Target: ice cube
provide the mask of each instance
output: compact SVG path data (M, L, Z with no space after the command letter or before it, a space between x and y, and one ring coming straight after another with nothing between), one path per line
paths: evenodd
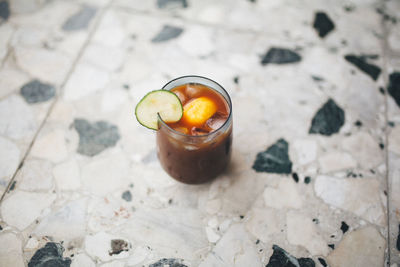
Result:
M190 151L198 149L198 147L193 145L184 145L184 147L185 149Z
M189 99L198 97L201 93L202 91L198 86L190 84L189 84L185 86L187 87L186 88L185 92Z
M185 95L183 95L185 94L179 91L178 91L173 92L177 95L180 100L182 104L183 106L187 100Z
M208 134L210 132L206 130L198 127L192 127L191 132L191 134L195 136Z
M214 131L220 128L224 124L227 119L228 115L220 112L216 112L212 117L207 120L206 125L212 129Z

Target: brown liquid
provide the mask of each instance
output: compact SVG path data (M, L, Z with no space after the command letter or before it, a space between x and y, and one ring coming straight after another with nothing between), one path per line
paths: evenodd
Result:
M181 101L183 106L192 100L199 97L205 97L209 99L216 104L217 108L217 112L212 118L218 117L220 119L225 121L228 117L229 113L229 107L226 101L222 95L210 88L201 84L186 84L173 88L171 91L178 95ZM209 133L215 131L218 127L210 127L211 123L207 123L207 122L200 126L191 125L186 121L181 119L181 120L175 123L168 123L168 125L175 130L186 134L193 135L200 135Z
M189 184L197 184L209 181L221 173L227 166L229 162L231 153L232 133L232 128L231 121L221 129L211 129L206 123L200 127L204 130L206 135L200 135L191 133L186 135L178 134L171 130L181 127L193 128L192 125L188 125L183 122L179 122L166 125L160 123L160 127L157 133L157 139L158 157L162 166L167 173L177 180ZM229 114L229 107L224 97L212 89L200 84L187 84L171 89L175 93L179 92L184 93L183 105L191 100L186 90L188 86L196 86L196 95L193 97L207 96L216 103L218 108L217 113L223 114L227 118Z

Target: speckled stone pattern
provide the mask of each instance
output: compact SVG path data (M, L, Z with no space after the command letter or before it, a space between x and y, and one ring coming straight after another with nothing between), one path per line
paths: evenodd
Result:
M81 0L67 1L0 0L0 267L92 267L97 266L214 267L283 267L355 267L400 266L400 2L396 0L281 0L277 1L255 0ZM190 74L206 76L222 84L232 97L234 118L232 161L227 171L209 183L195 186L182 184L170 178L158 163L154 132L140 126L134 118L134 106L147 92L160 88L173 78Z

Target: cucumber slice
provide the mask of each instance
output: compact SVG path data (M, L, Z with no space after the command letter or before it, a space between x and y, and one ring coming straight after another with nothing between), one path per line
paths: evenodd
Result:
M140 124L146 127L154 130L158 130L158 118L157 113L159 113L163 121L168 123L173 122L177 122L182 118L183 112L183 108L178 96L171 92L167 90L156 90L150 92L143 97L136 106L135 110L135 114L137 119Z

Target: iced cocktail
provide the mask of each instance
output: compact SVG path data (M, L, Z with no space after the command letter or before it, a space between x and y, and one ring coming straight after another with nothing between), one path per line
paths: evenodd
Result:
M230 159L232 138L232 105L228 94L220 85L213 81L206 78L193 76L189 76L176 79L165 85L163 89L172 91L179 97L183 106L184 110L182 119L174 123L165 123L161 118L159 121L159 129L157 132L157 149L158 157L164 169L173 177L179 181L186 183L193 184L204 183L214 178L225 169Z
M154 99L142 101L150 106L157 104L160 110L157 114L157 125L150 127L157 130L156 136L157 140L157 155L162 166L169 175L181 182L191 184L200 184L211 180L224 171L230 161L232 138L232 104L229 96L222 86L210 79L198 76L185 76L173 80L168 83L160 90L155 92ZM179 99L180 105L177 104L167 92ZM160 97L155 94L166 96ZM177 111L181 112L179 117ZM142 109L147 112L147 108Z

